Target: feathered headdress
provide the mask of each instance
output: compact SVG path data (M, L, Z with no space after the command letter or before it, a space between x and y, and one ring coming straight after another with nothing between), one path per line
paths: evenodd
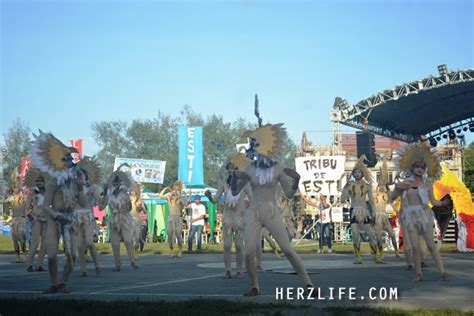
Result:
M379 184L378 185L379 189L385 189L385 188L389 181L388 174L387 155L385 155L383 159L382 164L380 168L380 175L381 175Z
M111 187L112 189L114 180L118 177L121 183L121 187L122 187L129 192L130 192L134 189L135 185L135 183L130 174L119 170L115 170L111 175L108 180L108 184L110 189Z
M39 177L43 178L45 183L47 183L48 182L50 178L48 174L43 172L41 172L37 169L32 167L30 167L26 173L23 182L25 187L30 188L32 188L36 186L36 182Z
M366 157L367 156L363 155L361 156L360 156L355 165L353 169L353 172L357 169L361 170L363 174L363 178L369 183L373 183L373 179L370 171L366 165L364 163L365 159L366 161Z
M84 156L80 162L79 161L78 167L82 169L86 172L88 177L88 181L90 185L96 185L100 183L102 175L101 170L101 168L98 162L94 157Z
M219 172L220 178L225 181L225 176L227 167L229 163L232 163L239 171L243 171L250 162L250 161L245 154L237 152L231 154L225 161Z
M283 123L277 124L267 124L258 128L253 131L249 131L245 132L243 136L255 139L256 143L254 149L258 153L263 156L267 158L278 156L282 151L286 144L287 136L286 129L282 127Z
M32 134L35 138L32 142L29 155L32 162L32 165L41 171L47 173L51 176L56 178L60 181L69 178L71 175L70 171L65 166L64 161L71 158L71 153L77 153L77 150L73 147L69 147L63 144L63 143L50 133L45 133L39 130L39 135Z
M435 179L439 179L442 175L442 169L440 164L441 160L435 148L431 148L426 144L422 142L418 142L416 143L407 144L397 151L398 157L394 159L396 167L399 172L409 172L415 163L419 161L423 162L425 164L428 177Z

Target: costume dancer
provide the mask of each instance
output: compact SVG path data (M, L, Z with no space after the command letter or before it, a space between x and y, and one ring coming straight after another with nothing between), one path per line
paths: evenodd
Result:
M6 200L10 202L12 221L11 225L12 227L11 235L16 257L16 263L24 262L21 256L21 252L26 257L26 239L27 221L25 217L26 215L26 203L24 195L20 188L18 179L17 175L17 171L14 171L12 175L12 195Z
M386 157L384 157L382 165L380 170L381 176L381 180L377 187L377 191L375 195L375 206L376 214L375 223L374 227L377 239L378 245L378 249L381 256L381 260L384 260L383 255L383 241L382 237L384 232L386 232L391 240L393 246L397 257L400 257L398 251L398 246L395 234L392 228L387 215L386 210L387 204L390 204L389 199L387 187L388 187L388 171Z
M40 247L36 269L36 271L44 271L42 266L46 251L46 233L47 229L46 222L47 217L42 208L46 189L45 184L51 179L47 173L41 173L37 168L30 167L27 172L24 179L24 186L30 189L30 193L28 196L26 204L29 209L31 206L31 216L33 217L32 228L32 242L27 262L27 272L34 272L33 263L35 254L39 245Z
M94 241L94 232L96 228L95 218L93 212L93 207L98 204L100 198L95 193L95 187L100 183L101 177L101 171L98 162L93 158L85 156L80 162L78 166L83 173L85 180L85 186L84 188L87 200L87 207L75 210L75 214L73 224L74 235L79 259L81 272L80 277L87 277L86 258L87 249L88 250L92 258L95 268L96 275L100 273L100 269L96 247Z
M434 197L433 192L433 182L441 177L442 171L440 164L440 159L435 149L431 149L427 144L420 142L418 143L408 144L399 151L399 157L395 160L398 171L408 173L412 175L396 185L396 193L402 197L402 206L403 210L402 219L405 222L406 228L404 235L408 234L413 248L413 253L416 271L415 282L422 281L420 239L424 240L432 256L441 275L442 280L447 280L448 276L446 272L438 249L435 245L433 238L433 232L434 218L432 210L428 206L429 201L436 206L445 206L444 202L437 201Z
M182 254L183 238L183 227L182 210L189 202L188 196L183 194L183 188L184 182L177 180L173 185L171 189L167 187L163 189L160 193L160 198L168 200L169 214L167 222L167 231L168 235L167 237L168 243L170 250L170 257L176 257L181 258ZM178 245L178 249L177 253L174 252L174 248L175 238ZM167 195L166 192L170 192Z
M375 214L373 214L373 210L375 210L374 199L372 188L372 183L373 181L370 172L364 163L365 155L363 155L358 160L352 172L355 181L348 181L342 191L341 198L341 202L344 203L350 198L351 207L350 211L352 235L354 248L356 259L355 264L362 264L360 249L361 239L360 233L362 228L367 233L374 257L376 263L383 263L379 255L377 255L377 242L373 226L375 222ZM371 206L370 210L367 204L367 200Z
M251 289L245 296L254 296L259 295L260 291L256 270L256 262L255 258L257 245L260 241L260 235L262 227L266 227L273 236L308 289L314 287L306 271L301 260L289 243L286 229L282 219L279 198L277 194L280 184L287 198L291 199L297 190L300 177L298 173L292 169L285 168L274 159L286 144L287 134L281 124L267 124L243 135L251 138L250 147L247 152L247 156L253 161L245 168L244 172L235 171L235 177L231 184L232 194L236 195L250 182L252 198L244 220L245 242L245 253L246 267L251 280ZM287 175L294 179L292 187L288 182ZM262 119L259 118L259 126Z
M83 188L84 180L82 172L75 166L72 154L77 152L75 148L66 146L50 133L43 133L41 130L39 136L34 135L35 139L32 143L30 154L32 165L41 171L49 174L52 178L46 186L45 195L42 207L47 216L46 251L48 255L48 268L51 280L51 287L42 292L46 294L57 292L69 293L66 284L69 276L73 269L75 258L73 240L72 223L74 220L74 210L86 208L88 204ZM62 235L65 250L66 260L61 279L57 283L57 255L60 235Z
M233 236L235 233L236 264L237 270L236 278L242 278L243 252L244 250L244 234L243 219L245 210L250 200L250 190L247 185L236 197L232 195L230 186L236 170L243 171L250 161L246 158L245 154L235 153L226 160L220 174L220 180L218 190L214 198L209 190L205 192L206 197L214 204L218 202L222 194L224 194L224 203L222 224L224 244L225 279L232 279L231 268L231 252Z
M111 236L111 241L115 264L114 272L119 272L121 269L120 246L120 241L123 240L130 260L131 266L135 271L138 268L133 246L134 226L133 216L130 213L132 207L130 197L130 193L135 185L130 175L117 169L109 178L104 188L104 196L100 204L101 210L108 204L111 214L108 220Z

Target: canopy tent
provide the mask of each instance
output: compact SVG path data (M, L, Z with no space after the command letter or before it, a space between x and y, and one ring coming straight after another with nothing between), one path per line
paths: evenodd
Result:
M149 232L154 232L154 224L156 219L157 225L157 235L165 234L164 235L166 239L167 233L167 227L166 223L169 215L169 210L167 201L160 198L158 193L144 192L142 194L142 198L147 205L149 210L148 222ZM217 209L216 205L210 202L204 194L207 189L214 195L217 193L217 189L203 185L188 185L183 190L185 193L192 197L191 203L196 195L201 196L201 202L206 205L210 228L211 240L214 236L214 230L215 226ZM155 209L153 211L149 211Z

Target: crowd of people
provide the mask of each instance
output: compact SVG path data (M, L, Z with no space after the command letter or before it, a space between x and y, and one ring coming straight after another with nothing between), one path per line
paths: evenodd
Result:
M86 156L78 163L73 161L74 148L66 146L50 133L41 133L33 141L30 152L32 166L25 177L22 191L17 181L12 181L12 193L9 198L12 218L12 238L18 262L22 252L26 254L27 231L31 231L31 245L26 267L27 272L44 271L43 260L47 253L51 285L43 293L69 293L66 283L78 257L80 265L80 276L87 277L86 253L90 254L97 275L101 270L95 244L100 230L96 224L92 209L96 206L102 209L108 206L110 214L106 219L114 260L114 272L121 272L120 242L124 243L132 270L138 269L136 252L144 249L148 234L148 211L141 197L141 187L120 167L112 173L102 186L100 164L94 159ZM224 245L225 279L232 278L231 249L234 242L236 251L236 278L242 278L244 264L250 278L250 290L244 295L255 296L261 294L257 271L262 268L262 240L266 240L278 256L278 246L292 265L308 291L312 294L313 284L299 256L291 245L291 241L296 238L313 237L316 231L319 241L318 253L323 252L324 244L332 253L332 206L327 196L320 195L318 201L299 193L304 203L317 209L315 219L304 215L295 215L291 202L297 195L300 176L295 170L282 166L277 159L285 146L286 132L281 124L259 124L258 128L243 134L251 140L247 153L233 153L222 165L217 195L206 190L205 195L211 203L219 203L223 198L222 216L216 225L216 231ZM448 278L439 252L433 241L433 213L428 204L440 207L447 205L449 200L437 201L433 196L433 181L441 175L439 160L434 150L425 141L408 145L400 151L397 163L399 174L397 183L381 181L376 186L362 156L358 161L343 187L340 202L350 205L350 222L356 264L361 264L361 234L366 235L376 263L385 263L383 234L388 234L398 256L397 243L385 210L387 205L397 199L401 200L398 217L404 233L405 255L408 267L415 267L417 282L422 280L423 251L420 245L424 242L432 255L443 280ZM209 221L206 217L206 208L200 196L191 197L184 192L182 181L176 181L173 185L162 190L160 197L167 200L169 211L167 222L167 241L172 257L181 258L187 232L187 250L192 253L195 240L198 252L202 252L202 233L210 233ZM58 280L57 256L61 237L66 259L62 274ZM38 246L39 250L36 268L33 262Z

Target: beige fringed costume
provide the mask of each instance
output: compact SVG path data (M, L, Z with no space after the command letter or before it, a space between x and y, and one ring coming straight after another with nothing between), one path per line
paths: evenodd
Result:
M377 255L377 241L372 223L375 221L375 216L367 206L367 200L370 204L372 210L375 210L374 195L373 196L372 185L373 181L369 171L363 162L366 156L361 156L355 166L352 173L356 181L348 182L343 188L341 196L341 202L344 203L350 198L351 208L350 214L351 220L351 225L353 242L356 259L355 263L359 264L362 263L360 250L361 238L360 233L362 228L367 233L370 245L374 254L376 263L383 263L379 255Z
M52 178L48 183L46 187L45 195L42 207L47 216L46 251L48 255L48 265L52 286L43 293L52 293L56 292L69 293L65 286L69 276L73 269L75 259L72 226L74 219L74 211L80 209L87 207L87 200L83 188L83 179L82 174L72 161L73 159L72 154L76 152L75 148L67 147L50 133L44 133L40 130L40 135L35 137L31 147L30 156L32 162L32 166L40 170L49 174ZM65 250L66 260L62 276L58 285L57 278L57 259L59 240L60 235L62 235Z
M100 205L102 209L107 205L109 206L111 214L108 219L108 223L110 228L111 240L115 264L115 268L114 271L117 272L121 270L120 248L120 241L123 240L133 269L137 269L136 260L133 247L134 223L132 215L130 213L132 206L131 207L130 193L134 187L134 182L129 175L121 171L115 171L109 178L107 185L107 190Z
M46 219L46 215L42 209L45 193L45 185L49 180L49 176L45 173L41 173L36 168L30 167L25 176L24 183L26 187L30 189L30 193L28 196L26 206L31 209L31 216L33 217L33 221L31 229L32 241L27 262L27 271L30 272L36 271L33 269L33 262L37 249L41 242L36 269L38 271L44 271L42 266L46 251L46 234L47 230Z
M312 287L312 283L306 271L300 258L290 245L287 232L281 214L281 205L277 195L280 185L287 198L292 198L297 190L298 186L299 176L293 169L286 169L280 164L274 161L272 157L276 157L285 145L287 136L282 124L267 124L243 135L251 138L250 148L246 154L252 159L257 159L248 165L243 172L235 171L236 176L240 179L239 183L232 183L232 192L235 196L246 184L250 183L252 198L244 220L245 242L245 257L247 270L251 281L251 291L245 295L254 296L259 294L259 285L256 270L256 251L262 227L266 227L272 235L302 280L305 286ZM295 182L291 187L288 181L287 176L294 178Z
M406 229L404 234L409 234L410 239L413 249L413 253L416 270L416 277L415 281L422 281L420 239L425 240L427 246L444 281L448 278L438 249L435 245L433 238L434 214L427 204L430 202L436 206L443 206L442 202L435 200L433 192L433 181L441 177L442 171L440 164L440 159L435 149L431 149L427 144L421 142L409 144L404 147L398 152L399 156L396 160L397 171L412 174L405 181L396 185L396 195L402 196L402 205L403 211L401 220L405 223Z
M16 256L16 263L22 262L21 253L26 256L26 238L27 222L25 217L26 213L26 204L24 195L17 186L12 196L11 196L6 200L10 202L12 219L11 228L12 226L11 235L13 244Z
M100 183L101 175L100 167L97 161L93 158L85 156L80 162L78 166L83 173L86 180L86 184L84 188L87 200L87 206L81 209L75 210L75 214L73 223L73 227L77 251L80 264L81 276L84 277L87 275L86 258L86 251L89 250L95 267L96 274L100 274L100 270L97 252L94 240L95 220L93 212L93 207L98 204L99 197L95 193L95 187Z
M235 170L243 171L250 162L243 153L235 153L227 159L220 173L221 175L218 190L214 198L210 192L206 190L206 195L211 202L216 204L224 193L224 201L222 225L224 243L224 247L225 279L231 279L231 252L233 236L235 233L235 239L237 278L242 278L242 269L244 253L244 212L251 199L250 189L246 186L240 193L235 196L231 193L230 183ZM227 179L224 175L228 173Z
M189 200L187 196L183 194L183 181L176 181L173 185L171 191L168 187L162 190L160 194L161 198L168 200L169 214L167 224L167 232L168 234L167 239L169 247L171 252L170 256L180 258L182 255L183 235L183 228L182 209L188 204ZM174 251L174 245L176 239L178 246L178 251L176 254ZM165 193L170 190L169 194Z
M375 208L376 214L375 223L374 227L378 243L378 249L381 256L382 261L383 259L383 239L382 237L384 232L388 232L387 233L390 239L394 248L397 258L398 256L398 245L396 239L395 233L392 229L386 210L387 205L390 204L386 186L387 186L388 182L388 171L386 157L384 157L380 171L381 175L381 180L377 188L377 192L375 194Z

